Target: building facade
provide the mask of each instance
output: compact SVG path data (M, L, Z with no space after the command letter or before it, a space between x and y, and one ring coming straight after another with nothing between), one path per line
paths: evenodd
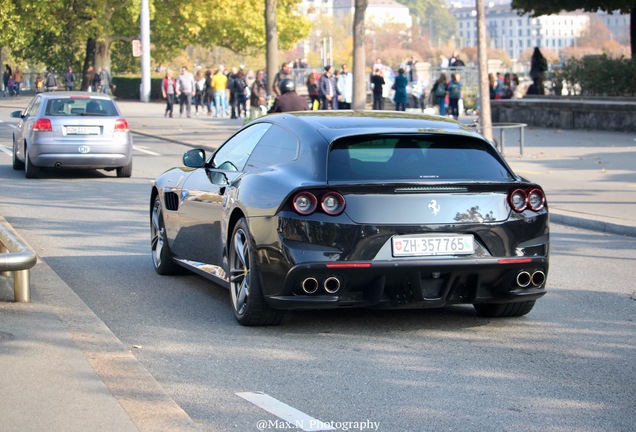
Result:
M607 27L610 32L617 40L624 42L629 34L629 15L617 13L609 14L605 12L589 13L583 11L565 12L551 15L532 17L527 14L520 16L517 11L512 9L509 1L497 3L492 2L486 5L485 12L488 43L490 47L504 50L513 59L517 59L523 51L533 47L547 48L559 53L563 48L576 46L576 40L589 26L592 19L600 19ZM476 11L474 6L455 5L450 7L451 14L458 20L459 48L477 45L477 30Z

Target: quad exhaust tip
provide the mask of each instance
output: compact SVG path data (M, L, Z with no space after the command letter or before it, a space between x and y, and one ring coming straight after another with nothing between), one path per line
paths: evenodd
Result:
M535 287L538 287L544 284L546 279L546 275L543 271L537 270L531 274L526 271L522 271L517 275L516 282L519 287L525 288L531 285Z
M334 276L330 276L324 280L323 284L323 288L327 293L332 294L336 293L341 287L341 283L339 279ZM318 281L315 277L308 277L301 282L301 286L303 291L307 294L315 294L317 291L320 285Z
M532 277L529 272L525 271L523 271L518 274L516 279L517 285L523 288L525 288L529 286L532 281Z
M325 291L331 294L333 294L337 292L340 288L341 284L338 278L331 276L333 277L328 277L324 282L324 287Z
M317 290L319 285L317 279L312 277L309 277L302 281L301 285L304 292L308 294L314 294Z

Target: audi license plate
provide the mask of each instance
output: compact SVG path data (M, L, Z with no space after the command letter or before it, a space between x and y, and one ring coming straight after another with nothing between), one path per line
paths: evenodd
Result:
M100 126L65 126L65 135L99 135L100 131Z
M406 236L396 236L392 237L392 251L394 257L415 256L454 255L466 255L474 253L474 237L471 235L408 235Z

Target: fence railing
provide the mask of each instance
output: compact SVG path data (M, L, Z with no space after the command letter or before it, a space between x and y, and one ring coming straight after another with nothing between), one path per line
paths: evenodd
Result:
M37 259L35 253L27 246L23 243L0 221L0 273L4 276L13 276L14 284L14 300L17 302L30 302L30 269L35 266Z

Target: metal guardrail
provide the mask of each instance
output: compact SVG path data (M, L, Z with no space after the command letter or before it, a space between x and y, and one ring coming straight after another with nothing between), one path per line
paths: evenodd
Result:
M14 282L14 300L17 302L30 302L30 269L35 266L37 259L35 253L19 240L15 236L12 231L5 226L0 222L0 271L3 276L13 276Z
M493 123L492 126L493 132L498 129L499 131L499 139L496 143L498 148L502 155L504 154L505 142L505 131L509 129L519 129L519 152L521 156L523 156L524 136L524 130L528 125L524 123ZM476 130L481 133L482 131L482 127L476 124Z

